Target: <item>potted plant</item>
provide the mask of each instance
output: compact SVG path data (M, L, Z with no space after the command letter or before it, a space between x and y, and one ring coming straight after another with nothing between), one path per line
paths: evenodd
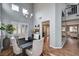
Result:
M15 29L12 24L8 24L6 25L2 23L0 27L0 29L2 32L6 32L6 36L8 34L12 35L10 34L13 34L13 32Z
M5 49L9 47L10 45L10 37L12 33L13 35L13 32L15 29L12 24L6 24L8 25L2 24L1 25L0 30L7 32L6 33L5 38L3 40L3 49Z

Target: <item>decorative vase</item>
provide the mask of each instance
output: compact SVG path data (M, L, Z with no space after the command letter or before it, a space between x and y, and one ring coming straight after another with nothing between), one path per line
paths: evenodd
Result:
M3 49L6 49L10 47L10 39L6 36L3 40Z

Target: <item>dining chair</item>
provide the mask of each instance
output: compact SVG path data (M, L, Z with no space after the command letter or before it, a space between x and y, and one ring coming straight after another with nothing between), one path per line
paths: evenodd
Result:
M31 49L26 49L26 54L29 56L38 56L42 54L43 50L43 43L44 39L41 39L37 40L33 40L33 45Z
M17 41L15 37L11 37L10 39L13 49L13 53L16 55L18 55L22 53L22 49L20 48L19 47Z

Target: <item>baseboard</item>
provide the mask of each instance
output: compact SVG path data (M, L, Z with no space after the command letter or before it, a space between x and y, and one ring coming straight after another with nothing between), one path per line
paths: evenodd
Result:
M67 39L62 43L62 47L66 44L67 40Z
M60 49L63 48L63 47L66 43L68 41L62 42L64 43L60 46L62 47L57 47L51 46L49 46L56 49Z
M52 47L56 49L61 49L63 47Z
M49 46L55 49L60 49L64 46L59 47Z
M63 48L64 44L65 46L66 40L62 45L61 47L54 47L52 48L59 49Z

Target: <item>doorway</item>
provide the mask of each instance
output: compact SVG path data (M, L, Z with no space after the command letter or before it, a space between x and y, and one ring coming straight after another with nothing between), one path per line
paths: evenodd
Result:
M49 52L49 48L50 36L50 25L49 21L46 21L42 22L42 36L44 39L44 45L43 50L43 54L47 54L48 50Z
M43 22L42 23L42 37L49 36L50 32L50 28L49 21L45 21Z

